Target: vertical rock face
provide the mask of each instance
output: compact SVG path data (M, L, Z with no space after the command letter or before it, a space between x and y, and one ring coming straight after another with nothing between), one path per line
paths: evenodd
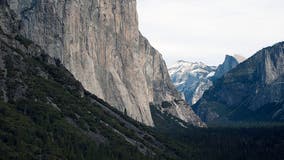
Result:
M202 96L205 91L208 90L212 83L210 79L215 74L216 68L217 67L212 66L208 66L201 62L197 63L196 61L195 63L184 61L178 61L177 63L170 67L169 68L169 72L174 85L176 86L177 90L183 93L185 100L191 105L195 104Z
M22 35L30 39L42 47L53 57L60 59L66 68L82 83L85 88L113 105L122 111L126 111L128 115L135 119L148 125L153 126L149 103L161 104L164 100L174 103L174 100L179 100L181 97L172 84L169 77L165 63L160 53L154 49L144 37L139 33L136 6L136 0L74 0L70 1L66 0L10 0L5 2L7 2L10 8L15 14L21 22L21 29ZM192 122L197 125L202 123L187 105L174 105L170 112L174 115L188 122ZM183 110L182 114L179 110Z
M224 121L284 121L284 41L271 47L268 47L260 51L250 58L245 61L216 81L212 87L207 91L205 93L202 99L195 105L193 107L198 115L205 121L217 121L215 120Z
M226 55L225 60L223 63L224 64L219 65L214 76L214 79L216 79L220 78L225 74L237 66L237 65L245 60L245 58L239 55L229 56L231 55Z

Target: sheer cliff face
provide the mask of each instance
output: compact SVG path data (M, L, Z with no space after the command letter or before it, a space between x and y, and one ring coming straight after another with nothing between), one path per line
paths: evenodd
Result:
M160 103L164 101L173 101L180 98L180 96L171 83L165 63L160 55L139 32L135 0L74 0L70 1L64 0L9 0L7 2L11 10L13 10L21 22L21 31L24 36L39 44L43 48L53 57L60 59L67 69L82 83L85 88L113 105L122 111L126 111L128 115L135 119L148 125L153 125L152 117L150 112L149 103ZM188 122L200 122L199 119L188 106L181 105L171 109L171 113ZM181 114L178 110L184 110Z
M232 56L228 55L226 55L224 62L220 65L218 67L216 71L213 79L217 79L222 77L225 74L236 67L239 64L245 60L245 58L241 56L237 55Z
M215 121L217 120L226 121L283 121L284 119L284 68L284 41L271 47L268 47L260 51L253 56L237 66L237 67L226 74L221 78L205 93L203 97L194 107L195 110L204 121Z

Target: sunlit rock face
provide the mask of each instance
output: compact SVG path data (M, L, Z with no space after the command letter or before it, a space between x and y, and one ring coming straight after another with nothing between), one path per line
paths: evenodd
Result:
M118 1L104 0L74 0L70 1L64 0L8 0L7 2L10 8L21 22L20 26L22 35L30 39L42 47L51 56L59 59L64 65L82 84L85 88L108 102L121 111L125 112L131 117L147 125L153 126L153 122L150 111L149 103L160 104L166 100L174 104L168 111L171 114L188 122L198 125L203 124L200 120L187 105L179 105L174 101L182 99L180 95L172 84L167 69L166 65L160 53L152 47L146 39L141 34L138 29L138 21L136 9L136 0L122 0Z

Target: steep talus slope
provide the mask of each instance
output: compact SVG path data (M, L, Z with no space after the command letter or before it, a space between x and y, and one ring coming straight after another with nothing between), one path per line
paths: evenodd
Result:
M212 83L210 79L215 73L216 67L212 66L208 66L201 62L197 63L197 62L178 61L177 63L169 67L169 72L171 79L173 83L176 87L178 91L179 91L184 94L183 95L185 99L189 104L190 105L195 104L202 96L205 90L206 91L212 84Z
M201 100L194 106L193 106L198 115L205 121L214 121L218 120L223 121L284 121L284 50L284 43L282 42L270 47L265 48L253 56L239 65L234 69L215 82L213 86L206 92Z
M172 107L167 110L173 115L187 122L191 122L195 125L201 125L203 124L190 108L184 103L176 103L182 99L172 84L169 77L165 63L160 53L154 49L138 30L138 24L136 8L136 0L74 0L70 1L64 0L51 0L47 1L43 0L1 0L1 3L7 3L11 11L13 11L17 20L21 21L20 29L23 36L33 41L40 46L52 57L58 58L63 64L82 84L85 88L111 104L121 111L126 113L133 118L148 125L153 125L149 104L153 103L158 105L165 101L172 103Z

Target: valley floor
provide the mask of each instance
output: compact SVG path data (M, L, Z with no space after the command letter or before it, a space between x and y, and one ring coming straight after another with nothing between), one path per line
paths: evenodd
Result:
M171 148L177 152L175 153L184 159L199 160L284 160L284 125L281 126L252 127L251 128L241 127L230 128L226 127L218 127L204 129L192 128L181 130L172 130L172 132L166 132L170 137L163 137L165 142L166 140Z

